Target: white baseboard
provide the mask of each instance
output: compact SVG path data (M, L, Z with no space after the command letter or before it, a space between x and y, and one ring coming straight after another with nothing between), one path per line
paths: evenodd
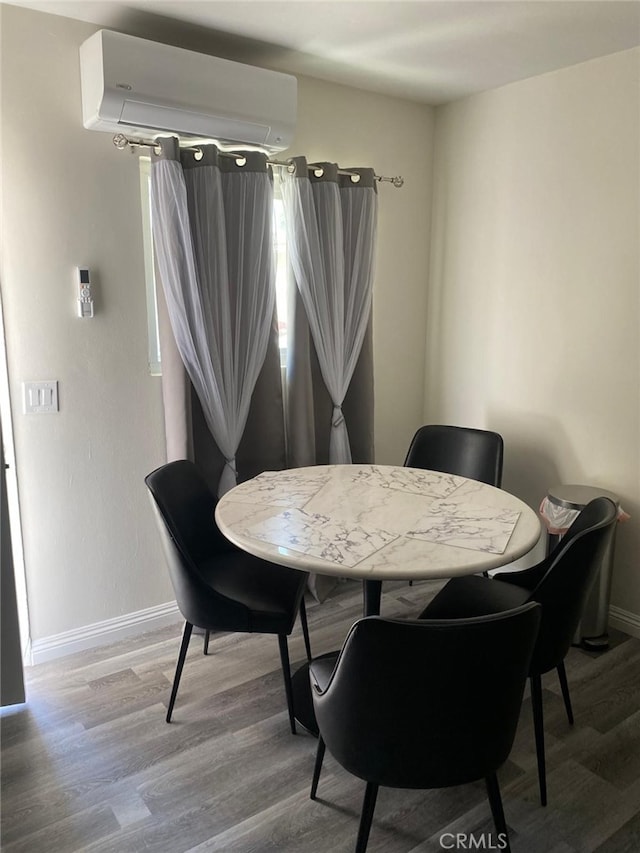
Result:
M130 636L181 622L182 618L174 601L157 606L41 639L32 642L25 657L25 666L34 665L54 660L78 652L115 642ZM609 624L614 628L640 639L640 616L611 605L609 613Z
M40 639L31 643L29 659L24 661L25 665L34 665L50 661L64 656L118 641L127 637L149 631L182 621L183 620L174 601L128 614L119 617Z
M614 606L611 606L609 610L609 622L610 626L634 637L640 638L640 616L638 615Z

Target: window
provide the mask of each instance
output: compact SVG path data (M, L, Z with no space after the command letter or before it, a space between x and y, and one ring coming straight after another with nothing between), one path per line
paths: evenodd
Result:
M162 375L159 333L155 270L151 224L151 197L150 193L151 161L149 157L140 157L140 183L146 293L148 342L148 362L151 375ZM279 192L279 183L276 179L274 183L274 251L276 263L276 307L278 322L280 361L281 367L286 367L287 347L287 251L283 201Z
M287 279L287 246L284 213L284 203L279 194L279 182L275 181L274 213L274 247L276 262L276 307L278 320L280 363L282 368L286 367L287 349L287 310L288 306Z

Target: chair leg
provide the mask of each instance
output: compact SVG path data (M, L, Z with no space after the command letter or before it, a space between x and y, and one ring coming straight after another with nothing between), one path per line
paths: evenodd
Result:
M570 696L564 661L563 661L557 666L557 671L560 683L563 698L568 719L570 725L574 725L574 719L572 709Z
M205 630L204 643L203 653L205 656L208 655L209 642L210 636L210 632L207 628L207 630Z
M306 608L304 597L301 599L299 612L305 647L308 662L311 662L312 657L308 627Z
M541 805L546 806L547 802L546 775L545 754L543 709L542 696L541 675L533 675L530 679L533 716L539 781L539 785Z
M281 662L283 673L291 733L296 735L293 694L287 637L286 633L278 635Z
M378 790L378 784L369 781L366 786L359 827L355 851L355 853L365 853L367 845L375 807Z
M181 676L193 627L192 624L186 621L184 626L182 639L177 663L174 678L171 694L166 717L166 723L171 722L171 717L177 694Z
M310 799L314 800L315 799L325 751L325 744L321 735L318 736L318 745L317 749L310 795Z
M494 822L497 834L496 847L510 853L510 848L508 832L503 808L501 794L496 773L489 775L485 780L487 793Z

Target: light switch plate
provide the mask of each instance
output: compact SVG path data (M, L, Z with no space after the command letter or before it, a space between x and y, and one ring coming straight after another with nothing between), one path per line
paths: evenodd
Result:
M23 382L24 402L24 413L53 413L59 411L58 400L58 384L56 380L51 381Z

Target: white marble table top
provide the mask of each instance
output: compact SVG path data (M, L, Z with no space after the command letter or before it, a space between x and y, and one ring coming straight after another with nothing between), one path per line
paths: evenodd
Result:
M332 465L267 472L230 490L218 503L215 520L227 538L242 549L263 559L306 571L366 580L443 578L479 572L505 565L528 553L539 540L541 528L537 514L521 500L503 490L461 477L413 468L376 465Z

